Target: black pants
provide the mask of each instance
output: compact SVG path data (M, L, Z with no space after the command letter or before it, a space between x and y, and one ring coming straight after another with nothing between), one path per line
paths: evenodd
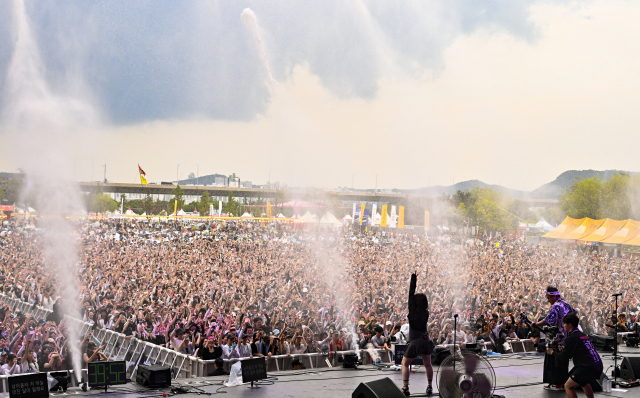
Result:
M561 385L565 383L569 376L569 361L562 361L555 357L551 355L545 354L544 367L543 378L543 382L546 383L556 385Z

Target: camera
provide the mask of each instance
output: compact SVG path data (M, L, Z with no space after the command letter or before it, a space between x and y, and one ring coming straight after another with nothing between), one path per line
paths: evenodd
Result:
M543 329L543 333L548 337L547 346L548 347L553 349L557 349L558 345L558 341L557 338L560 333L559 327L555 326L545 326L541 329Z

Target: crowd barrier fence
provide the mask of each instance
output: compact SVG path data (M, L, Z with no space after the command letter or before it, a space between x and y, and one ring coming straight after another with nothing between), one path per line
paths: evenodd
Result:
M127 377L134 380L139 364L152 364L170 367L173 379L208 376L214 369L214 360L202 360L192 356L179 353L174 350L119 333L109 329L94 329L93 325L75 318L65 316L66 322L74 325L82 336L92 331L94 337L100 344L105 346L102 352L111 360L125 360L127 365ZM328 356L321 353L314 353L287 355L278 355L265 358L268 372L291 370L293 359L298 358L307 369L315 369L339 366L341 357L351 354L357 354L355 350L334 352ZM29 314L39 321L45 320L53 311L0 293L0 302L25 314ZM373 364L378 359L383 363L393 363L393 357L391 352L384 350L367 350L361 349L359 353L363 364ZM536 351L533 343L529 338L516 341L507 341L512 353L527 353ZM71 381L70 386L78 386L81 381L86 378L87 369L82 369L82 375L79 381L73 370L68 371ZM7 378L12 376L0 375L0 392L8 392ZM229 371L232 365L247 358L235 359L224 359L224 369ZM477 342L488 349L494 348L492 342ZM438 346L452 349L454 344L447 344ZM618 333L619 340L628 333Z

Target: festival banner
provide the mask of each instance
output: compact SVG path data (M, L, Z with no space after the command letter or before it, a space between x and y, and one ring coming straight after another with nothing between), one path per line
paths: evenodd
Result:
M363 223L365 208L365 204L363 204L361 205L360 218L360 225L364 224Z
M403 206L399 206L399 210L398 227L399 229L403 229L404 227L404 208Z
M381 217L381 221L380 226L383 227L387 227L387 216L388 218L387 211L387 205L383 205L382 210Z
M0 205L0 211L13 212L15 211L15 206L13 205Z
M377 204L373 204L372 209L371 215L370 218L370 225L375 226L376 215L377 209Z
M424 220L424 227L428 229L429 227L430 215L429 211L425 211Z
M272 216L272 211L270 202L267 202L266 209L266 216L269 218L273 217Z

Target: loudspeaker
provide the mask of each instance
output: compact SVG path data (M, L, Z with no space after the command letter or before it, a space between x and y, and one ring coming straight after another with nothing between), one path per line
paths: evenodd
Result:
M170 368L157 365L139 365L136 376L136 383L141 386L150 387L165 387L171 385L171 373Z
M614 351L613 344L614 346L614 338L606 335L600 335L592 334L588 336L597 351L610 352Z
M620 365L620 377L627 380L635 380L640 378L640 357L629 357L625 356L622 361Z
M444 359L450 355L451 355L451 351L447 348L441 347L435 347L433 354L431 355L431 359L432 365L440 365Z
M406 398L402 391L397 387L393 381L388 378L385 378L365 383L361 383L354 391L352 394L352 398Z

